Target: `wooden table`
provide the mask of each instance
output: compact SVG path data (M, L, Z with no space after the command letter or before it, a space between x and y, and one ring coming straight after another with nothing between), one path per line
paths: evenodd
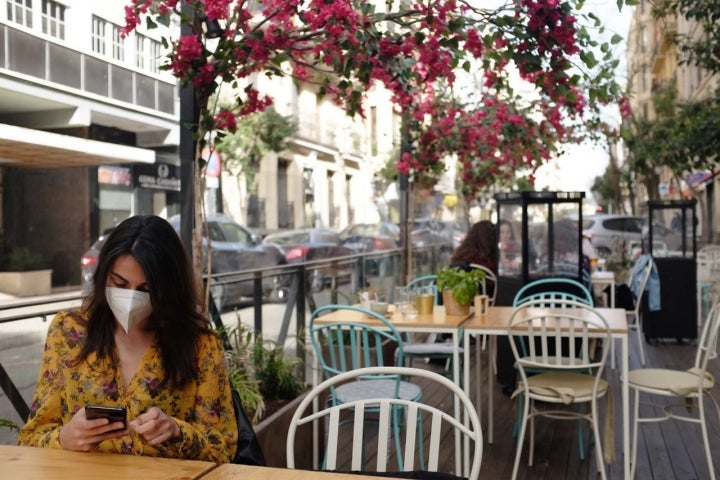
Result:
M452 336L453 354L453 379L459 386L461 377L460 366L460 328L472 315L446 315L444 306L434 305L432 314L419 314L412 316L405 316L393 305L389 305L389 314L388 318L392 324L399 332L418 333L437 333L448 334ZM315 319L315 323L324 324L338 322L355 322L380 327L384 325L377 319L359 311L345 310L343 311L334 311ZM461 471L461 449L459 433L457 431L455 436L456 444L456 473ZM317 359L316 357L313 372L313 385L319 384ZM456 412L460 410L459 401L456 397L454 407Z
M142 456L115 454L77 452L57 449L0 445L0 461L2 478L14 480L38 480L42 479L65 480L125 480L129 479L180 480L199 479L206 473L215 468L216 464L212 462L172 459Z
M317 480L378 480L385 477L358 475L347 473L301 470L287 469L229 464L224 464L201 477L201 480Z
M624 478L629 479L630 475L629 409L629 389L628 380L629 360L627 316L624 309L610 308L597 308L596 310L605 317L609 324L613 340L621 340L621 367L622 419ZM472 316L464 325L464 383L466 392L470 396L469 387L470 337L475 334L483 335L507 336L508 328L514 307L490 307L488 315L480 316ZM493 443L493 388L494 382L492 367L488 366L488 423L487 433L488 443ZM529 314L562 312L563 309L546 308L528 309ZM477 396L476 406L481 417L481 381L476 382ZM494 358L494 342L488 342L490 346L489 359ZM476 359L478 366L478 371L481 371L481 355L477 354Z

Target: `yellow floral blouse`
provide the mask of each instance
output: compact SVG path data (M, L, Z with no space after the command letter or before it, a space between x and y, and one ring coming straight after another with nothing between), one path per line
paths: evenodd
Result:
M159 345L155 344L147 350L126 391L123 385L120 370L112 368L107 360L98 364L93 353L84 362L74 364L87 333L86 326L87 319L77 311L57 313L49 328L29 418L18 437L19 445L60 448L59 437L60 428L82 407L92 404L127 407L129 422L154 405L176 419L182 433L182 440L151 446L131 430L126 436L104 441L98 445L97 451L104 452L201 460L223 463L229 462L235 452L238 435L223 348L217 335L203 335L198 353L199 376L196 382L191 382L181 390L158 387L163 374Z

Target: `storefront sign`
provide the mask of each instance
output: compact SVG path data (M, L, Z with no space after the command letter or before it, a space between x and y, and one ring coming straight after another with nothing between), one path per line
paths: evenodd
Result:
M180 191L181 183L179 175L179 167L168 163L157 162L151 165L138 164L134 165L134 172L136 180L136 185L141 188L155 189L176 191Z

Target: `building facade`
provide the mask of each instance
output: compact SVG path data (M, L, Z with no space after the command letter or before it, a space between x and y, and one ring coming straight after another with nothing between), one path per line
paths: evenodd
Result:
M127 0L0 0L0 182L2 186L0 246L5 251L20 245L43 255L53 270L53 287L79 285L81 255L100 234L130 215L152 213L168 217L180 211L181 195L179 147L179 91L175 79L159 69L163 53L158 30L144 30L142 25L125 39L120 36ZM340 229L353 222L375 222L384 217L383 199L373 182L373 173L389 158L397 144L398 120L387 93L379 89L369 93L365 118L350 118L328 99L320 98L312 86L299 84L288 78L270 80L258 75L260 89L274 98L276 110L295 119L299 128L286 151L264 157L257 180L257 195L249 195L244 180L223 172L214 185L211 181L206 196L209 211L221 211L261 231L316 226Z
M653 93L668 85L675 85L679 102L696 101L713 96L718 86L718 78L696 65L680 65L678 52L670 40L675 34L696 38L703 33L699 24L687 20L683 17L655 18L652 14L652 1L642 0L634 8L628 39L628 78L631 88L631 104L634 114L649 119L654 119ZM659 181L657 194L660 199L677 199L691 196L697 198L700 233L704 242L716 241L720 236L720 213L716 207L720 199L716 181L719 170L699 172L689 172L681 179L675 178L668 168L658 168ZM639 203L651 196L649 192L640 191L639 184L636 194Z

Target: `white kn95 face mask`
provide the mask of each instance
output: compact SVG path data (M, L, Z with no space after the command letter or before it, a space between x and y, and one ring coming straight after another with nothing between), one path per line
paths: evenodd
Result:
M149 293L135 290L112 287L106 287L106 296L109 306L117 320L127 334L131 328L149 316L152 312L152 307Z

